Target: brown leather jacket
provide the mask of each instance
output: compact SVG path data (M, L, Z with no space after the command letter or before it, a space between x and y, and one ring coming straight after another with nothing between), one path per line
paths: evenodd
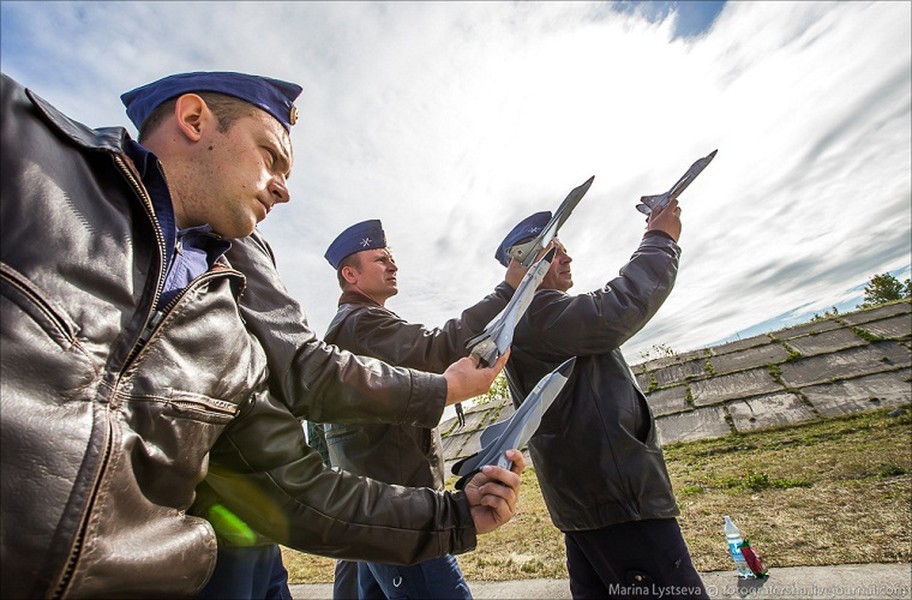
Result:
M127 133L121 128L93 130L73 121L5 75L0 84L0 226L0 308L2 487L0 510L0 597L105 597L195 595L206 582L216 559L216 538L209 522L186 513L210 465L210 482L234 512L276 539L310 552L407 562L474 548L475 532L463 495L410 490L323 470L318 456L304 445L301 427L289 408L305 414L301 404L284 405L267 393L267 357L278 349L260 346L238 314L238 300L246 279L225 260L192 282L163 312L154 308L162 287L164 242L147 193L122 150ZM426 410L412 411L408 399L428 393L435 399L438 419L446 387L439 375L425 377L322 349L318 358L307 359L308 376L288 385L289 390L330 389L387 375L401 381L397 403L376 408L376 416L388 409L405 421L428 422Z
M419 324L409 323L363 294L353 291L343 293L339 302L339 310L328 328L325 340L346 350L380 359L392 364L441 372L452 362L468 354L464 342L484 329L486 324L504 308L513 294L513 289L505 282L497 286L494 292L463 312L460 318L447 321L442 327L429 329ZM349 472L375 478L385 482L443 489L445 476L441 437L435 423L428 426L373 424L339 424L334 421L327 426L326 440L332 464Z

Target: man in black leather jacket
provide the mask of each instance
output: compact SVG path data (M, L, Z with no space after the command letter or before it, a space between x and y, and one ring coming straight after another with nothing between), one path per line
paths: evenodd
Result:
M525 270L514 260L505 278L488 296L439 328L430 329L422 325L407 322L385 307L386 300L398 293L398 270L380 220L373 219L352 225L336 237L324 256L334 269L343 292L339 300L339 308L324 337L325 341L357 354L377 358L390 364L440 373L453 361L468 355L465 342L484 328L508 303ZM396 484L444 489L444 457L438 428L387 424L348 424L326 423L326 439L332 465L349 472ZM383 598L470 598L471 594L455 557L448 555L408 566L391 565L386 562L357 562L358 594L344 587L353 563L337 563L334 597Z
M289 200L285 181L291 167L290 128L297 85L234 73L228 90L195 85L213 74L191 74L192 87L181 88L160 132L142 148L122 128L90 129L68 118L32 92L3 75L0 87L0 176L0 341L3 409L0 413L2 479L0 596L53 596L58 597L193 596L203 587L216 561L216 538L211 525L187 512L203 479L244 522L281 543L326 555L370 559L392 556L405 563L475 547L475 534L493 529L515 512L518 475L492 468L470 494L452 494L398 487L324 469L317 454L306 446L295 412L305 412L312 398L274 397L265 367L288 357L287 389L330 390L367 383L341 407L355 408L372 387L382 386L371 416L406 422L438 420L446 397L475 394L448 386L448 379L390 367L315 344L287 356L279 342L261 343L238 311L246 277L223 256L229 239L247 237L275 204ZM306 362L306 372L289 373L298 360ZM427 406L411 406L415 398L427 398Z
M564 533L571 590L574 598L647 597L707 597L675 518L679 514L656 433L654 418L619 348L652 318L673 288L680 251L677 242L681 229L677 200L663 210L652 213L640 246L617 276L600 289L580 296L565 293L572 286L571 259L558 239L552 243L558 252L527 312L518 325L506 374L514 403L522 401L541 378L571 356L577 356L576 366L562 393L546 413L528 447L553 524ZM507 235L494 256L506 265L508 247L532 238L548 221L552 214L542 211L521 222Z

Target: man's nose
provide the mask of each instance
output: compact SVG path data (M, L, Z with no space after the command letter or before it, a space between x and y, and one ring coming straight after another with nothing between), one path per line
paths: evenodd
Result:
M268 190L275 203L286 203L290 201L290 193L284 181L284 178L280 181L274 178L269 185Z

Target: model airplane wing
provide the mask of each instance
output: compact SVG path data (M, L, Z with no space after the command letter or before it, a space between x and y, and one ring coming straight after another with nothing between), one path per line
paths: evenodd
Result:
M481 333L466 342L466 347L470 349L470 353L479 356L482 366L489 367L503 354L512 343L514 331L516 326L531 302L536 290L547 272L555 255L556 251L553 247L546 255L527 271L509 302L502 311L489 322Z
M525 243L512 246L506 251L509 256L521 262L523 266L530 267L536 255L550 243L576 206L591 186L594 175L582 184L571 191L555 212L552 217L536 238Z
M492 464L509 469L513 464L503 455L507 449L521 449L526 446L540 424L543 416L564 387L570 376L575 364L576 357L572 357L559 366L540 380L512 416L508 419L489 426L481 435L481 450L471 456L461 460L453 465L452 472L462 477L456 483L456 489L462 489L466 483L482 466Z
M653 210L662 208L667 205L670 201L677 198L705 168L715 157L717 150L715 150L706 156L695 161L681 178L673 185L669 191L663 194L641 197L640 202L636 207L639 211L648 216Z

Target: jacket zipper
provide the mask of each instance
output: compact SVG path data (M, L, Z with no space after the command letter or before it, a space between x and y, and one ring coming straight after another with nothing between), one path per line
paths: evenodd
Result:
M155 309L163 291L165 280L164 263L167 252L161 227L155 214L151 199L144 187L137 179L122 158L115 154L114 161L118 167L138 194L153 226L160 253L160 262L156 288L152 303L152 310L148 316L139 338L132 348L124 364L124 370L131 363L162 320L166 311L162 311ZM120 381L120 376L117 377L117 385ZM168 303L170 307L174 303Z
M111 441L112 433L112 428L110 420L106 414L105 418L106 432L106 442L104 450L104 456L98 469L90 499L86 506L85 513L81 523L68 560L58 585L52 597L56 599L63 598L70 584L78 559L81 554L83 542L88 528L96 499L98 494L97 485L100 478L100 474L104 472L109 461L112 449Z
M164 276L163 269L166 252L163 233L154 212L151 199L144 187L134 175L121 156L112 152L113 161L137 194L152 224L160 253L160 262L156 288L152 303L153 309L148 316L138 340L133 346L115 382L114 389L119 387L123 373L138 353L162 319L164 314L154 309L162 293L164 285ZM90 522L93 508L98 494L98 485L102 475L105 471L112 451L112 432L110 420L106 413L106 438L103 453L104 457L97 471L80 525L78 533L53 597L59 598L64 596L71 582L76 565L81 555L85 534Z

